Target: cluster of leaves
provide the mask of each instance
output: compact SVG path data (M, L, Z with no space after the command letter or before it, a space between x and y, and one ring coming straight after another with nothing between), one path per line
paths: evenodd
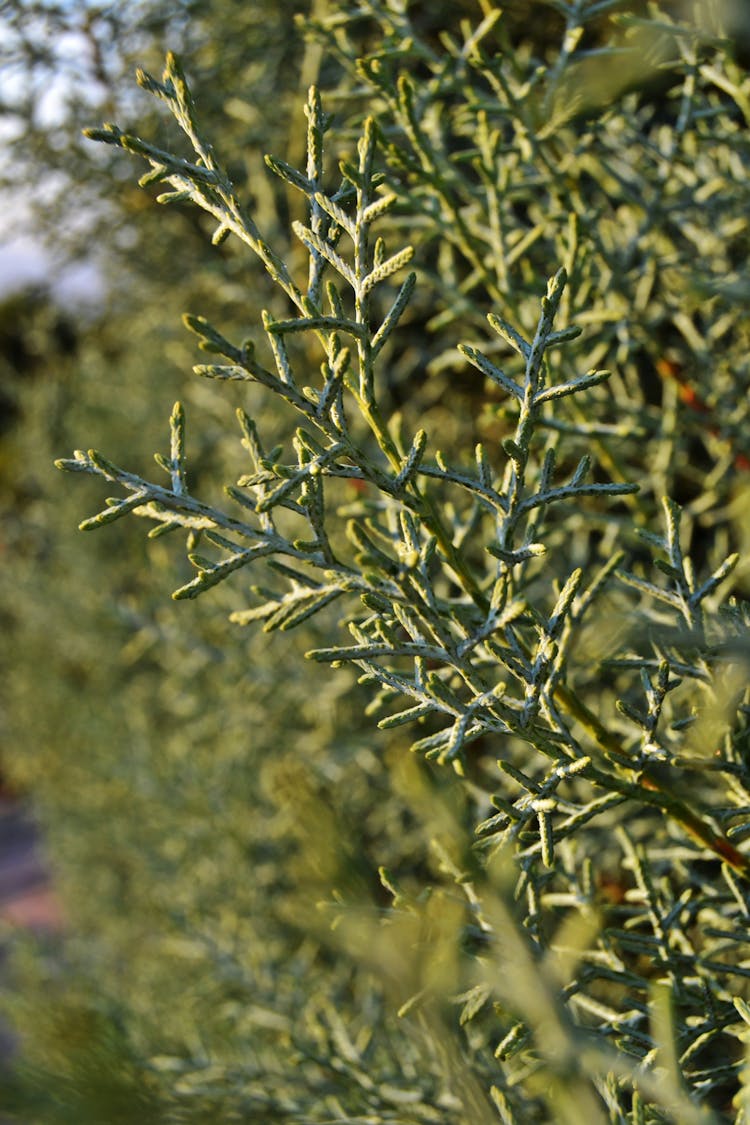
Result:
M457 379L456 330L483 333L486 313L499 310L517 325L534 320L540 276L547 276L550 262L562 262L571 278L561 316L589 329L577 352L581 365L612 367L612 378L594 396L601 413L621 423L616 452L606 448L607 432L591 426L587 434L614 480L633 479L642 470L644 441L660 451L642 488L657 506L663 493L690 502L708 494L728 497L737 468L747 471L745 404L736 389L747 382L747 336L737 308L748 295L742 267L747 251L748 88L738 25L735 40L704 4L659 7L615 2L600 4L555 3L561 47L552 59L539 57L534 40L516 47L499 12L485 4L485 19L463 39L445 31L438 51L401 6L372 3L383 37L365 54L357 19L318 20L317 32L351 75L353 101L360 97L382 129L390 181L398 185L402 229L410 232L418 215L425 278L429 283L425 325L431 353L429 369L442 392Z
M255 1068L212 1047L166 1058L149 1037L135 1049L176 1118L196 1095L225 1115L261 1111L254 1082L265 1081L264 1113L292 1120L358 1120L680 1120L743 1118L742 1073L748 1011L741 992L748 915L747 860L739 849L750 801L747 767L747 608L724 599L731 581L742 594L743 432L747 422L747 327L739 313L748 167L745 113L748 80L717 33L657 10L623 20L610 42L590 45L594 22L630 4L552 4L564 18L562 49L543 58L504 39L503 19L486 4L482 23L436 41L419 33L402 4L372 2L316 25L353 80L338 93L347 124L333 131L314 88L308 98L305 168L268 157L269 170L306 200L308 218L293 228L307 261L273 250L201 130L183 73L173 57L160 81L142 73L140 84L167 104L195 152L186 158L108 125L90 135L147 159L162 203L198 205L216 224L216 243L232 235L254 253L281 296L254 339L234 344L202 316L185 321L217 361L195 368L202 377L239 384L248 397L237 415L251 470L226 489L231 506L197 499L186 464L185 410L173 410L169 453L156 458L169 483L120 469L93 449L59 463L122 488L83 528L95 528L131 512L152 522L152 538L186 530L192 575L174 595L191 599L248 566L267 568L252 605L232 607L236 623L262 622L266 633L332 628L331 603L342 607L352 641L313 648L315 662L356 668L384 732L419 723L415 749L433 778L451 765L468 802L459 816L434 795L420 797L437 864L418 887L403 854L376 856L388 905L336 885L330 946L388 980L402 1007L403 1030L369 1038L381 994L373 984L340 984L351 1021L337 1021L332 1005L306 1022L278 1016L305 1065L271 1090L267 1056ZM290 455L267 441L267 400L298 417ZM209 965L238 976L223 936L204 932L196 939ZM658 108L642 98L643 59L669 81ZM604 81L614 58L625 67L625 91ZM446 403L472 412L468 425L446 424ZM368 57L360 62L356 37L366 13ZM297 778L287 790L296 808L305 793ZM356 156L346 155L352 129L358 132ZM300 1002L296 970L289 1010ZM316 701L289 682L307 708Z

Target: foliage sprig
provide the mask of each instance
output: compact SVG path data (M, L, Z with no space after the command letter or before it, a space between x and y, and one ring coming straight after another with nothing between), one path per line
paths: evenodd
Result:
M183 407L172 410L169 455L156 455L169 486L120 469L93 449L57 463L61 469L99 476L125 492L80 526L91 530L132 512L152 522L151 536L186 530L188 560L198 574L173 594L190 599L264 558L268 570L251 606L234 611L233 621L287 632L344 601L351 642L314 647L306 655L322 664L353 666L374 697L368 710L383 731L419 723L412 750L465 778L480 810L475 848L462 866L441 851L463 940L492 955L510 948L530 987L516 996L500 985L478 955L461 1019L478 1026L492 995L500 1029L496 1056L508 1060L531 1044L569 1104L610 1105L613 1120L642 1120L640 1095L688 1120L709 1120L682 1087L688 1076L694 1093L710 1083L695 1061L704 1045L727 1036L742 1041L744 1010L729 1002L725 981L743 972L734 934L723 962L720 926L700 945L684 926L684 910L713 911L716 895L701 876L683 897L656 877L652 858L627 823L646 813L666 820L683 863L721 860L734 914L745 917L750 863L740 847L750 795L745 759L747 690L741 675L722 691L728 667L745 669L748 625L742 605L716 612L740 557L735 551L717 565L694 564L681 539L682 506L666 495L662 502L665 532L654 532L612 440L626 437L604 410L615 372L575 364L586 334L569 320L573 309L591 324L599 314L591 276L581 281L578 219L568 226L568 260L538 289L536 319L511 323L498 312L512 269L545 231L535 226L512 248L501 231L502 132L483 118L472 167L487 190L488 224L462 203L463 181L433 115L424 118L411 80L367 61L358 68L391 108L401 134L367 116L352 155L331 171L325 160L332 125L313 86L307 100L307 154L304 170L268 156L269 171L307 199L307 221L292 224L307 257L304 281L266 241L201 132L183 71L171 55L161 81L141 73L139 84L166 103L194 149L195 160L176 157L110 125L89 135L144 158L152 167L141 182L168 184L159 203L194 202L217 222L214 242L233 234L256 255L289 304L283 317L263 311L260 342L235 345L201 316L184 318L203 349L225 361L195 366L201 377L248 383L248 396L269 395L298 415L289 452L266 448L251 409L237 411L250 468L225 490L235 507L209 505L190 494ZM426 269L397 278L416 255L411 244L388 249L402 204L394 168L450 230L447 240L469 275L446 268L439 290L452 298L439 326L445 330L479 285L496 307L480 326L474 306L469 318L484 337L452 346L478 375L505 432L471 451L439 449L427 424L408 433L388 397L387 369L430 274ZM564 996L550 984L563 961L548 921L557 909L596 913L590 842L618 811L617 840L633 885L623 922L574 944ZM428 89L435 104L456 94L455 75L474 67L494 90L509 95L480 46L498 21L489 15L460 45L450 42L450 62ZM519 89L514 135L524 159L549 169L555 114L542 127L534 84ZM612 5L558 5L567 22L566 51L574 52L583 18ZM724 715L724 736L702 755L694 732L710 709ZM501 1120L515 1120L511 1082L490 1087ZM418 908L384 871L394 911L421 918ZM647 1077L658 1050L669 1071L668 1091ZM491 873L508 858L515 886L498 889ZM630 1058L621 1068L596 1039L614 1039ZM677 1036L669 1009L669 998L692 1013ZM650 958L658 988L638 972L641 958ZM558 73L551 73L547 108L556 105ZM593 645L610 612L619 625ZM581 1011L597 1019L597 1033L582 1030ZM523 899L529 907L519 925L511 903ZM581 525L590 527L592 544L581 553ZM388 5L389 28L402 27L395 6ZM629 1003L605 1002L605 985ZM604 524L610 529L602 551L595 540ZM633 1092L626 1112L621 1094L628 1083ZM720 1078L737 1075L734 1059ZM578 1060L586 1047L591 1073ZM420 1006L420 992L401 1011ZM529 983L539 965L538 991Z

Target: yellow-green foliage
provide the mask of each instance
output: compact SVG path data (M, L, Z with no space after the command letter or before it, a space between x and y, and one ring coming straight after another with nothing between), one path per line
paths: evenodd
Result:
M146 161L141 183L174 211L208 215L223 284L184 320L203 356L172 335L157 304L93 328L75 364L75 406L48 429L49 382L32 390L15 462L39 466L62 435L99 442L99 415L119 415L105 454L85 449L57 463L87 480L99 559L66 538L65 523L79 492L56 486L50 562L14 551L7 611L23 649L10 676L7 768L35 797L70 921L63 937L17 952L6 1005L24 1040L2 1109L22 1120L384 1122L743 1122L750 863L743 850L748 808L748 337L746 280L750 99L741 11L698 4L540 3L534 31L484 1L442 28L422 6L372 0L363 8L317 6L306 25L311 88L298 107L298 134L266 160L275 190L238 176L238 154L211 139L221 113L241 111L215 74L193 84L174 53L160 78L141 71L139 85L165 105L185 136L174 144L146 130L104 125L89 136ZM131 512L151 530L145 546L134 535ZM105 340L117 357L101 380ZM176 368L200 358L193 382ZM40 666L58 674L41 688Z

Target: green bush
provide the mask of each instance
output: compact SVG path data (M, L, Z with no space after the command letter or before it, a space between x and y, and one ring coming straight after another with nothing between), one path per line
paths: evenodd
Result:
M261 264L273 287L242 336L193 312L184 318L207 357L194 369L237 401L237 438L228 433L215 390L173 407L160 475L122 469L93 449L57 464L105 481L117 494L80 526L94 530L131 512L150 522L150 547L121 603L138 623L124 649L131 682L81 725L93 747L79 757L78 794L29 767L70 878L77 923L59 949L18 954L12 1009L26 1035L6 1113L37 1103L35 1120L254 1120L384 1122L746 1121L748 861L742 849L748 809L748 363L747 283L750 78L744 69L740 19L702 6L554 2L536 38L483 2L481 18L443 29L403 3L371 3L316 15L308 30L342 69L334 91L309 90L303 166L268 156L268 170L306 205L293 246L274 247L224 169L174 55L160 80L141 72L140 85L167 105L190 145L176 153L108 124L89 136L144 158L161 203L196 206L213 220L215 244L234 239ZM159 582L180 534L188 539L174 598L206 598L185 612L140 609L147 567ZM96 835L110 854L87 910L79 884ZM291 671L303 642L314 665L303 677ZM125 729L128 751L114 763L109 739ZM137 403L151 425L154 394Z

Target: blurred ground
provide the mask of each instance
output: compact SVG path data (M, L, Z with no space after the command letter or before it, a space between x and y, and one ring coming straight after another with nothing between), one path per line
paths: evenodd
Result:
M53 891L41 852L38 834L30 813L19 801L0 797L0 921L33 928L56 929L62 925L62 919L59 904Z
M54 893L41 851L39 836L32 817L22 803L14 799L0 796L0 926L4 923L40 931L58 930L62 925L62 916L59 903ZM7 1027L0 1023L0 1060L6 1059L14 1053L15 1041ZM4 955L0 945L0 972Z

